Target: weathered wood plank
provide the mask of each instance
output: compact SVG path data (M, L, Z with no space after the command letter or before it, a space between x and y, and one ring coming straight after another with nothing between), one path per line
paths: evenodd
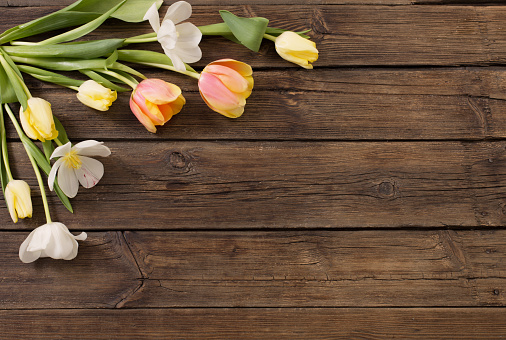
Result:
M506 251L506 231L455 231L371 230L363 231L189 232L126 232L127 247L120 232L104 234L90 231L88 240L81 242L78 257L71 262L41 259L31 264L22 264L17 257L17 249L28 233L1 232L0 237L2 260L0 264L1 274L0 309L62 308L247 307L420 307L505 306L506 266L502 260Z
M140 139L271 139L275 140L298 139L388 140L403 139L465 139L506 138L506 72L499 68L486 68L452 69L442 68L438 69L370 69L292 70L255 71L255 89L248 101L244 115L238 119L228 119L208 109L199 94L196 81L188 77L151 69L142 69L147 76L159 78L178 84L183 90L187 103L184 109L154 135L146 131L130 111L128 103L130 93L122 93L119 100L105 113L90 109L80 103L72 90L42 83L27 76L26 80L34 96L44 97L52 103L53 112L60 118L72 138L81 139L93 138ZM11 129L10 137L15 137L15 131ZM87 117L85 123L79 117Z
M140 272L120 232L98 233L90 233L88 239L80 244L78 257L71 261L41 259L31 264L24 264L19 260L18 251L20 245L29 233L1 232L0 237L0 287L0 309L39 308L114 308L125 297L130 295L140 284ZM0 337L4 337L6 330L3 324Z
M125 339L140 338L161 339L171 338L198 339L334 339L376 339L391 338L414 339L502 339L506 330L506 315L503 308L410 308L390 309L386 308L374 309L347 308L343 309L308 309L304 308L292 309L233 309L155 309L133 310L53 310L31 311L0 311L1 338L8 339L20 337L34 339L76 338L83 339Z
M263 228L328 228L470 226L504 226L506 222L506 211L504 207L506 171L505 142L349 142L345 143L325 142L194 142L109 142L113 155L103 159L106 171L100 185L88 190L82 188L73 203L76 213L71 216L55 199L53 209L58 219L78 229L122 229ZM11 223L4 205L0 207L0 222L5 230L40 224L44 219L39 197L35 200L36 212L34 220L15 225ZM33 178L33 173L18 143L11 152L11 162L15 165L15 177ZM31 179L32 188L36 188L35 182Z
M249 5L247 6L193 6L192 22L198 25L212 24L221 21L217 10L226 9L240 15L269 17L272 26L296 30L311 29L311 34L321 51L317 66L410 65L485 65L506 62L504 53L506 37L506 32L503 28L503 18L506 10L504 6L481 7L465 6L361 6L295 5L288 7L284 5ZM201 45L204 52L204 58L196 65L200 67L217 58L230 57L249 62L255 67L298 67L279 58L276 53L272 42L265 42L259 54L232 43L220 37L205 38ZM89 35L90 38L125 37L146 33L152 31L148 23L135 25L116 21L111 21L98 30ZM24 7L8 7L3 10L5 18L0 25L0 32L20 23L18 18L33 19L60 7L34 7L27 11ZM227 51L226 56L221 51Z

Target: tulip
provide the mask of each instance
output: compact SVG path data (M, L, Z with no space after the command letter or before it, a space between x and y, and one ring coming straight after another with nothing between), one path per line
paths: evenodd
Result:
M203 99L211 109L229 118L238 118L243 114L246 103L246 99L250 96L254 83L252 75L252 68L247 64L231 59L223 59L208 64L201 73L198 83L200 93Z
M312 69L313 67L312 63L318 59L318 51L314 42L308 39L302 37L296 33L289 31L287 31L278 36L275 40L275 47L277 52L283 59L299 65L307 69Z
M30 193L30 188L26 182L22 180L10 180L5 189L5 198L9 211L11 217L14 223L17 223L18 219L19 218L32 217L32 203Z
M20 111L20 119L23 129L27 136L33 139L37 139L43 142L47 140L51 140L57 138L58 132L55 127L53 116L51 109L51 104L43 99L33 97L28 100L28 106L25 112L21 106Z
M19 251L19 257L23 263L28 263L33 262L39 258L49 257L56 259L72 260L77 256L78 248L78 244L76 240L84 240L87 238L87 234L83 232L77 236L72 235L64 224L57 222L52 222L43 225L33 230L21 245Z
M105 87L93 80L87 80L80 86L78 90L77 97L82 103L90 107L100 111L107 111L112 104L117 98L117 92Z
M172 116L180 112L186 101L181 93L181 89L177 86L159 79L146 79L137 85L136 89L134 90L130 99L130 108L139 121L143 124L149 132L156 133L156 125L163 125L172 118Z

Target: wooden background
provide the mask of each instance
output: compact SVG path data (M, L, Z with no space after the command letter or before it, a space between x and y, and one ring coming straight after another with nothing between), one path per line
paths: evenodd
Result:
M12 128L8 130L15 177L28 180L34 190L34 219L13 225L2 201L0 205L0 339L165 339L240 339L419 338L493 339L506 337L506 70L506 6L499 1L377 0L194 0L192 22L199 26L220 21L218 9L226 9L242 16L267 16L273 26L296 30L308 29L321 54L314 70L305 70L278 58L272 42L265 41L257 54L217 36L205 38L201 45L204 57L195 67L199 70L209 62L226 56L250 63L254 69L255 87L243 117L233 121L209 110L200 98L195 80L168 71L140 68L146 75L179 84L187 100L186 107L155 135L146 132L128 108L128 94L123 94L106 114L80 105L74 92L25 77L34 95L49 99L72 140L94 139L105 141L114 153L104 160L106 175L95 189L81 190L73 202L75 214L71 215L51 196L53 220L65 223L73 232L88 231L89 238L80 244L78 257L72 261L41 260L25 265L18 258L18 247L32 229L44 223L42 204L31 169ZM72 1L0 0L0 31L59 9ZM134 25L110 20L91 37L126 37L151 32L148 23ZM145 47L160 51L156 43Z

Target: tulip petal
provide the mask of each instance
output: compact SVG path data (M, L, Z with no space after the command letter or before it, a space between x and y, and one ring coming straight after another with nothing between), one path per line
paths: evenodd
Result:
M239 73L244 76L251 76L253 72L251 66L245 63L232 59L223 59L212 62L208 65L220 65L233 69Z
M51 229L50 224L46 224L34 230L34 234L32 239L30 243L28 244L27 251L33 252L36 251L40 251L44 249L50 243L51 235Z
M144 126L149 132L156 133L156 128L152 121L148 118L136 103L131 98L130 102L130 106L131 110L139 121L140 122L144 125Z
M19 250L19 256L20 260L24 263L29 263L33 262L39 258L41 254L41 251L27 251L27 249L29 245L32 240L35 233L34 229L29 235L22 243Z
M37 130L35 130L32 126L30 121L29 120L29 109L28 107L27 111L23 111L21 106L19 115L20 119L20 120L23 130L28 137L32 139L40 139L41 137Z
M193 63L199 61L202 57L202 52L199 46L191 47L185 47L181 44L178 43L174 49L174 52L183 62L188 63Z
M59 167L58 174L58 183L63 192L70 198L76 197L78 190L79 186L79 182L74 170L74 169L63 165Z
M192 8L190 4L188 2L184 1L179 1L174 3L168 8L168 9L163 19L163 21L170 20L176 24L177 24L187 19L191 16L192 12Z
M186 69L186 67L180 57L174 51L163 48L165 53L171 60L173 65L176 70L177 71L184 72Z
M69 255L73 253L73 249L77 247L77 243L73 237L68 230L66 226L61 223L55 222L50 224L51 225L50 238L41 255L41 257L50 257L54 259L71 259L76 256L69 258Z
M160 28L158 9L157 8L156 3L153 3L153 4L148 10L143 18L143 20L149 20L149 22L151 26L155 32L158 32Z
M198 46L202 38L202 33L197 26L191 23L187 22L176 26L177 36L177 43L187 44L190 46Z
M5 192L4 191L4 196L9 212L10 216L14 223L18 223L18 215L17 215L15 207L16 207L15 197L14 193L10 190L8 186L7 185Z
M163 117L156 106L156 105L149 101L143 96L139 90L136 90L133 94L133 100L140 109L144 116L145 116L154 123L152 124L159 125L163 123Z
M74 239L78 240L83 241L87 239L87 234L86 232L82 232L78 235L73 237L75 238Z
M218 77L225 86L230 90L237 93L241 93L248 90L248 83L244 77L239 73L231 68L220 65L210 65L206 67L205 72L209 72Z
M50 158L51 159L58 157L62 157L69 153L71 151L72 145L71 147L71 142L67 142L67 143L61 146L58 146L53 152Z
M48 185L51 191L53 191L54 185L55 180L57 172L61 165L63 164L64 160L65 159L61 158L54 163L49 174L48 179Z
M94 140L87 140L78 143L72 148L77 151L77 154L83 156L97 156L106 157L110 155L111 153L110 149L103 144L103 142L99 142Z
M104 168L103 164L99 161L89 157L81 156L80 158L82 165L80 169L75 169L75 174L82 186L86 188L90 188L94 186L99 182L102 177L104 173Z
M163 22L157 34L157 39L160 43L164 49L170 50L174 48L178 39L178 33L175 25L172 21L168 20Z
M205 99L214 109L221 110L230 110L241 106L245 106L246 103L244 98L235 93L231 91L222 83L218 77L212 74L207 73L203 72L199 80L199 89L202 95Z
M169 83L159 79L149 79L141 82L138 86L137 91L146 99L152 103L157 105L166 104L171 102L177 99L181 94L181 89L177 85Z

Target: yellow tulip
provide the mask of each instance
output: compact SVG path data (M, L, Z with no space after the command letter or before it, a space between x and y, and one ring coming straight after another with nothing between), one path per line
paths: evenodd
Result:
M25 112L21 106L20 111L20 119L23 129L27 136L33 139L37 139L43 142L47 140L51 140L57 138L58 132L55 127L53 116L51 109L51 104L43 99L33 97L28 100L28 106Z
M287 31L278 36L275 41L275 47L278 54L284 59L308 69L312 69L313 67L312 63L318 59L318 51L314 42L308 39L302 37L296 33L289 31Z
M91 80L87 80L80 86L78 90L77 97L82 103L90 107L100 111L107 111L112 104L117 98L117 92L103 86L95 81Z
M8 206L9 212L14 223L18 222L18 218L32 217L32 203L30 193L30 189L28 185L25 181L21 180L10 180L5 189L5 199Z

